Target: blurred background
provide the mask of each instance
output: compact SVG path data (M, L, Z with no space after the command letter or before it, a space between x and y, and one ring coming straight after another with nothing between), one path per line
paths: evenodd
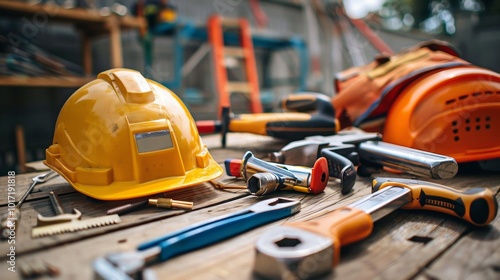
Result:
M215 62L212 58L210 45L207 41L209 15L217 14L229 18L245 18L250 23L261 98L264 110L268 112L279 110L279 101L288 94L307 91L320 92L330 96L335 95L333 81L335 73L348 68L369 63L383 50L397 52L426 40L435 39L447 41L457 48L463 58L476 65L500 72L500 1L490 0L311 0L142 0L28 0L8 1L0 0L0 116L2 123L0 127L0 170L4 173L10 170L25 171L24 162L44 160L46 148L52 143L54 127L59 111L66 100L75 90L101 72L117 66L136 69L146 76L167 86L183 100L196 120L217 119L217 95L213 67ZM244 74L229 58L224 62L231 78L238 79ZM105 21L100 25L100 18L118 18L116 26ZM234 110L245 110L238 107L239 102L237 94L231 102ZM137 21L138 17L148 23L146 28ZM108 36L115 33L119 29L119 37Z

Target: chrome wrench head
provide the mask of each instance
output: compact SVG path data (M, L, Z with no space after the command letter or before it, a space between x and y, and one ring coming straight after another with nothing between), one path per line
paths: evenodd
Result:
M289 209L291 213L297 213L300 209L300 200L291 199L282 197L278 197L273 199L267 199L264 201L259 202L251 206L248 210L255 213L259 213L263 212L274 211L280 209L284 210Z
M162 249L159 247L154 247L144 251L134 251L108 254L107 256L96 259L93 263L94 273L94 279L138 279L136 278L145 279L155 279L151 276L155 276L146 268L147 262L154 262ZM149 275L149 277L145 277L145 275Z
M50 179L51 178L46 178L46 177L56 172L52 171L49 171L49 172L38 175L32 178L33 183L43 183Z
M334 259L333 242L330 238L304 230L298 228L283 226L278 226L265 233L257 240L256 247L256 254L254 266L254 272L267 278L274 279L310 279L317 276L322 275L332 270Z

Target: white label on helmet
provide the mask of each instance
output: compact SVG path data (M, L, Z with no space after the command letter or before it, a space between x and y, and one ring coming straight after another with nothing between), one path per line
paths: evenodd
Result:
M173 147L172 141L169 130L162 130L158 131L140 133L136 133L135 136L137 147L138 152L141 153L149 152L171 148Z

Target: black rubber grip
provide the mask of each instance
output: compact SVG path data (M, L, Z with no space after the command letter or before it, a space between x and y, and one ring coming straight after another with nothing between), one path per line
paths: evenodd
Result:
M342 194L346 194L350 192L355 184L356 178L356 171L353 163L343 156L336 153L326 148L321 150L321 155L327 159L329 171L330 176L340 179L341 190Z
M374 178L372 185L372 193L384 188L394 186L408 188L411 190L412 200L401 208L408 209L421 209L441 212L455 216L478 226L484 226L492 222L496 217L498 210L498 203L492 189L477 187L464 190L459 190L431 182L410 179L398 178Z

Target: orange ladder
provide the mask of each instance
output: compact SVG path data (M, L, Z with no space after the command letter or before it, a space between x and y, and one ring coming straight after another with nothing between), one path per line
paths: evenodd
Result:
M236 92L244 94L249 101L249 109L251 113L260 113L263 111L260 97L259 86L255 57L250 28L248 21L245 18L233 19L224 18L218 15L212 15L208 21L208 29L209 41L212 47L213 58L217 85L216 86L219 96L219 106L218 110L220 115L223 107L229 107L231 94ZM242 60L246 78L246 81L229 81L225 59L227 57L232 57ZM226 45L224 41L224 28L231 29L239 31L239 42L240 46L235 47Z

